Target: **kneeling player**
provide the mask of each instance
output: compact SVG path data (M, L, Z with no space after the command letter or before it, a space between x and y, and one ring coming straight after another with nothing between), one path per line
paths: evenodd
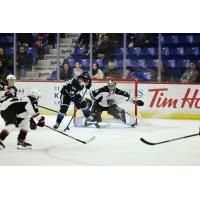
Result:
M81 109L83 113L83 114L86 118L89 116L90 112L90 110L89 110L86 102L81 95L80 92L81 91L82 91L85 85L86 89L90 89L91 85L91 79L88 73L87 72L83 72L82 74L74 78L65 84L61 90L61 104L59 113L57 116L56 123L54 126L55 129L57 129L62 121L69 107L71 102L74 102L77 109Z
M127 113L124 109L117 106L118 100L120 96L126 98L125 102L126 101L129 101L139 106L143 106L143 101L139 100L134 100L130 98L130 94L117 88L116 87L116 82L112 80L109 80L107 85L101 88L95 90L90 93L92 99L94 100L90 115L87 121L87 125L93 122L93 120L99 122L95 125L99 128L98 123L103 121L101 115L103 111L107 111L109 115L111 115L115 118L119 119L126 124L131 126L134 127L136 122L136 118Z
M37 105L38 105L38 100L40 96L40 92L37 90L32 90L29 96L23 97L20 99L14 98L8 99L1 109L1 115L5 123L5 128L1 131L0 136L0 149L4 149L5 147L4 143L3 142L10 132L19 127L20 131L18 135L17 144L17 149L31 149L32 145L31 144L26 142L25 140L27 135L30 124L29 120L31 116L31 123L41 127L43 127L45 123L45 119L43 116L39 116L39 113ZM38 123L35 122L33 118L37 117Z

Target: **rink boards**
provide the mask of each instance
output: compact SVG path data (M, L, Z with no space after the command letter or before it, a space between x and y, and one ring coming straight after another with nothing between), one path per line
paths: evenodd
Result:
M145 103L146 104L142 107L137 108L143 117L148 117L182 119L200 119L199 108L200 108L200 104L199 85L193 84L160 84L142 83L138 83L138 94ZM16 85L19 89L19 94L22 95L28 94L31 88L36 88L42 91L42 97L40 100L40 105L51 108L52 109L59 110L60 100L60 91L64 83L65 82L51 81L52 82L46 81L21 81L16 83ZM122 82L118 84L118 88L125 90L133 95L135 94L134 82ZM127 103L122 103L119 105L133 115L135 111L134 105ZM107 83L101 82L93 82L91 90L104 86ZM53 114L53 113L43 109L40 111L44 114ZM70 115L73 111L73 105L71 105L69 111ZM89 97L89 92L88 90L86 97Z

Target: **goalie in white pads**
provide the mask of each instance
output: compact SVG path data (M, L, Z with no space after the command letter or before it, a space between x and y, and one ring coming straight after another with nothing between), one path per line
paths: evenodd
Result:
M97 124L102 121L102 119L101 115L103 111L107 111L108 114L113 116L115 118L120 120L126 124L131 126L134 127L136 122L136 118L132 116L123 109L118 106L118 101L121 101L123 98L123 101L130 101L130 102L138 105L139 106L143 106L144 102L140 100L135 100L134 98L130 98L130 94L117 88L116 86L116 82L112 80L109 80L106 86L103 87L95 90L90 93L90 95L93 100L94 101L92 106L90 115L87 121L86 120L86 125L90 125L93 121L97 121L96 125L97 129L101 127Z
M16 98L11 98L6 101L1 109L1 115L5 123L5 127L4 128L0 133L0 149L4 149L5 147L4 143L3 142L10 133L14 130L19 127L20 129L17 140L17 149L31 149L32 145L29 143L25 141L28 131L30 124L29 120L30 120L32 125L43 127L45 124L45 119L44 117L39 115L38 106L37 108L38 102L38 100L41 95L39 91L37 90L32 90L30 94L30 95L21 98L21 99ZM36 123L33 118L37 117L38 122ZM30 119L31 116L31 121Z

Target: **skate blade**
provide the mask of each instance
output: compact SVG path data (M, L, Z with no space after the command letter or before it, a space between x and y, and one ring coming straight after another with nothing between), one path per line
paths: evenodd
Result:
M6 147L1 147L0 145L0 150L4 150L5 148Z
M31 150L33 148L31 146L27 147L21 147L17 146L17 150Z

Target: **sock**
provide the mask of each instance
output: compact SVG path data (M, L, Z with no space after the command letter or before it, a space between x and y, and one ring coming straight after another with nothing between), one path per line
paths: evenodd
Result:
M61 122L63 119L65 115L63 113L59 113L57 116L56 122L58 123L62 123Z
M88 118L90 114L90 109L89 111L88 107L87 107L83 109L82 110L84 117Z
M5 129L3 129L0 134L0 138L2 141L6 139L5 138L9 135L9 132Z
M18 136L18 141L24 141L26 137L27 133L27 131L23 129L20 129L20 132Z

